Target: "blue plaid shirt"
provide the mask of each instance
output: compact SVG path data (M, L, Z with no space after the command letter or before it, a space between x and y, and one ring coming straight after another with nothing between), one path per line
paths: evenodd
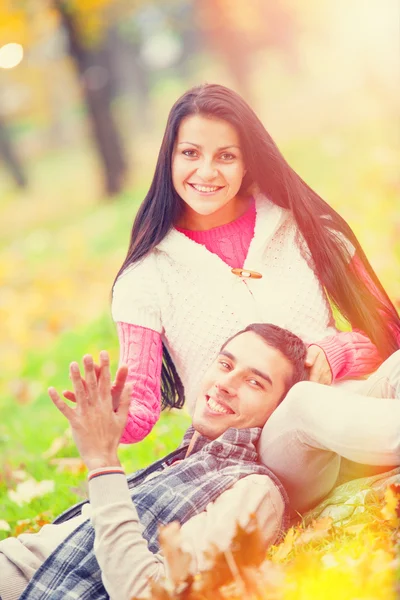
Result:
M194 431L191 426L186 433L180 447L169 456L127 478L132 491L132 498L144 529L143 536L153 554L159 550L157 527L177 520L182 524L195 515L205 510L207 506L242 478L252 474L268 475L280 491L286 508L282 526L282 532L288 526L288 504L285 490L272 472L258 461L256 446L261 432L261 428L241 429L229 429L213 442L201 436L197 439L191 454L185 459L187 448ZM19 600L62 600L66 599L97 600L109 598L102 582L100 569L93 551L94 530L89 520L75 529L57 549L50 555L37 572ZM172 469L166 469L175 459L184 459ZM63 518L74 516L76 509L66 513Z

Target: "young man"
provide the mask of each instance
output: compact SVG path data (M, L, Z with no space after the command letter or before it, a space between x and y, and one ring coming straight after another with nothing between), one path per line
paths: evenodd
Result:
M186 433L182 445L166 458L137 473L131 480L131 490L118 460L117 449L127 416L131 390L126 386L121 395L118 408L114 411L110 388L109 362L107 353L100 354L100 375L97 379L91 356L84 357L84 384L77 363L72 363L70 369L76 400L75 410L65 404L52 387L49 392L54 404L69 420L77 447L89 470L90 522L84 514L59 525L46 525L39 534L28 534L0 542L0 597L4 600L27 599L108 598L122 600L146 594L149 577L160 580L167 573L163 558L159 553L158 525L178 521L181 525L181 544L191 555L193 573L205 565L204 552L213 544L221 550L227 549L239 522L245 528L253 514L267 544L274 543L286 526L287 502L284 489L272 472L259 462L256 448L263 425L293 385L308 376L304 366L306 351L304 343L294 334L273 325L255 324L238 333L225 343L203 380L196 404L192 425ZM121 368L118 375L122 390L127 369Z

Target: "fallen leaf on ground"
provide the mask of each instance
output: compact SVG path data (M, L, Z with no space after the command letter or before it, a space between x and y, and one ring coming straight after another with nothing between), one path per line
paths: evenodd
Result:
M400 525L400 485L392 484L386 488L384 499L385 499L385 504L381 511L383 519L395 525Z
M22 533L33 533L37 532L46 524L51 523L53 519L53 514L49 511L45 511L30 519L25 519L17 521L17 522L14 534L16 537Z
M30 503L35 498L44 496L46 494L54 491L55 483L53 480L43 480L39 482L33 479L30 479L18 484L15 490L9 490L8 493L9 498L15 503L20 506L25 503Z
M63 435L58 437L54 439L50 447L44 453L43 451L42 457L46 459L53 458L60 450L70 446L72 438L69 428Z
M285 559L289 554L293 548L294 541L297 534L292 526L288 531L282 543L278 547L274 553L272 557L272 562L279 562Z
M325 517L316 521L313 521L311 525L304 530L296 539L294 543L295 545L299 545L308 543L312 541L320 539L326 536L330 531L333 523L333 519L329 517Z
M0 531L10 531L11 527L10 526L5 520L0 520Z
M57 466L57 472L66 472L70 473L74 475L78 475L85 472L87 468L85 464L80 457L66 457L64 458L55 458L50 460L50 464Z
M181 537L180 526L178 522L173 522L165 526L159 527L159 537L160 547L167 563L169 568L170 577L175 586L189 577L189 569L191 561L191 555L183 550L181 546Z

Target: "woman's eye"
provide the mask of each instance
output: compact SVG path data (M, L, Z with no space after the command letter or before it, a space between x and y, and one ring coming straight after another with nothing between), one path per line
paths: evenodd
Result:
M235 159L235 156L233 154L229 153L225 153L221 155L221 158L224 160L231 160Z
M196 156L196 151L194 150L184 150L182 153L186 156L192 158Z

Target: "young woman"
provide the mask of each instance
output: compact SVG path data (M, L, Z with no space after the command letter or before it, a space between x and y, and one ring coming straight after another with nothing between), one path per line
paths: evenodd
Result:
M348 224L296 174L286 161L256 115L240 96L223 86L206 84L189 90L173 106L169 116L152 183L134 221L128 252L114 283L112 309L119 333L121 363L127 364L133 388L131 407L122 441L128 443L141 440L150 432L159 415L161 406L181 407L185 401L190 412L199 382L223 341L250 322L270 322L293 331L309 344L307 360L312 381L324 384L367 376L400 346L400 319ZM335 305L354 329L350 332L339 332L335 327L331 306Z

